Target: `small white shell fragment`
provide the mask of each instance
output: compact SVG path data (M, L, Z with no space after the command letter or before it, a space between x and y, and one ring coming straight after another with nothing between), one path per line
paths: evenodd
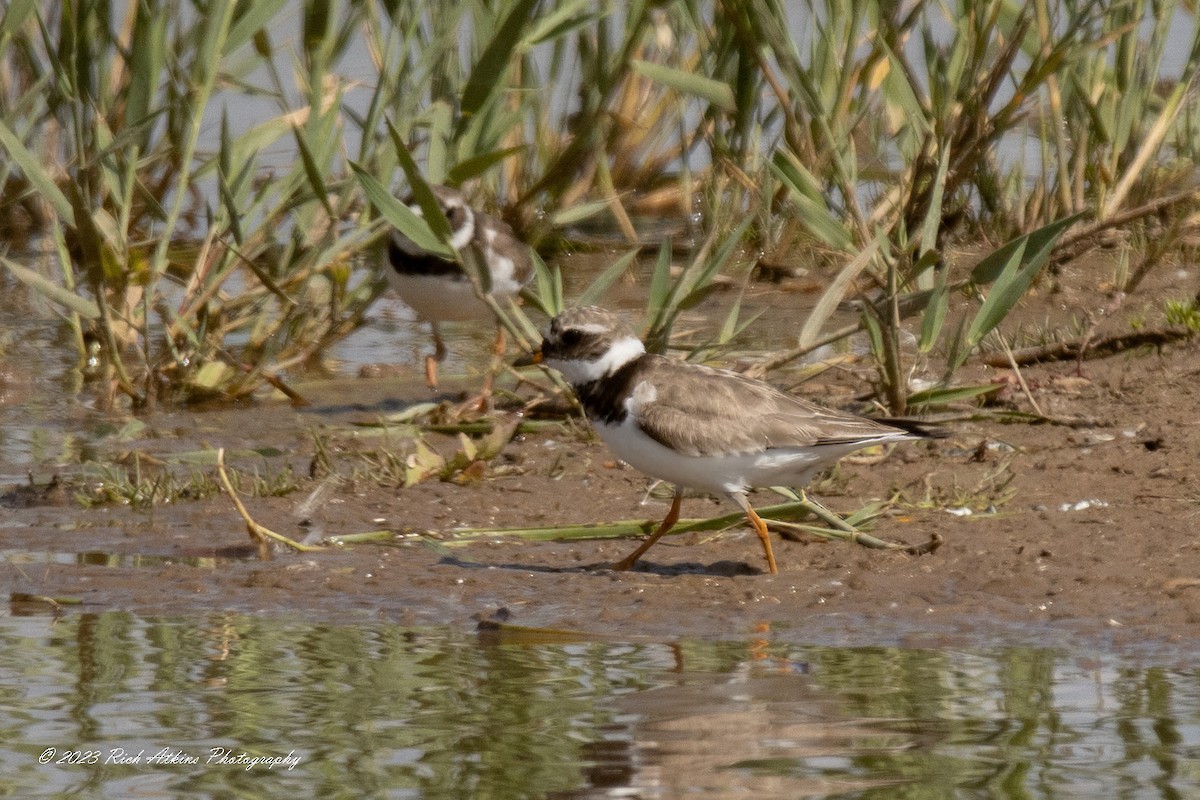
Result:
M1086 510L1090 508L1105 508L1110 505L1105 501L1097 499L1086 499L1071 503L1062 503L1058 509L1062 512L1079 511Z

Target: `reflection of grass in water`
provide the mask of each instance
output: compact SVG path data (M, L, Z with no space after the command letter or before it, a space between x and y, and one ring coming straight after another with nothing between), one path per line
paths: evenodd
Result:
M905 410L912 368L938 352L951 362L942 384L1015 305L1042 265L1108 242L1118 227L1138 232L1145 251L1124 269L1130 288L1200 225L1188 179L1200 145L1190 124L1200 100L1192 86L1198 58L1171 75L1164 56L1197 39L1194 10L1144 2L1016 7L994 0L948 20L937 5L807 3L806 30L796 31L783 4L644 4L617 14L593 13L586 4L456 0L432 8L396 3L387 19L371 4L300 5L305 34L294 46L268 34L298 12L289 4L221 4L201 14L176 1L110 20L107 6L66 1L57 6L14 4L0 28L5 104L0 122L2 230L40 233L62 266L36 269L5 259L7 269L62 309L81 360L99 343L98 394L142 408L159 402L243 396L267 384L287 392L286 371L317 363L330 345L359 328L383 284L355 256L372 247L385 228L381 198L405 171L408 182L469 183L546 252L568 241L579 222L598 217L634 243L639 215L674 218L678 241L689 241L685 270L674 276L656 266L647 294L645 330L654 350L666 347L679 314L703 300L716 277L749 259L788 265L799 251L831 265L814 278L828 286L808 321L796 320L797 352L864 328L870 335L881 397L894 414ZM1091 216L1024 253L965 284L950 276L941 253L957 240L1003 241L1082 211ZM864 290L873 297L853 330L825 332L831 310ZM247 98L277 105L277 117L235 126L228 111ZM363 83L349 86L339 74L353 53L370 54ZM734 313L702 351L711 355L744 323ZM966 291L974 307L959 320L946 312L955 291ZM562 301L561 286L542 280L534 292L543 306ZM511 331L536 336L522 311L505 311ZM276 67L281 59L300 65L296 87ZM916 356L902 348L906 324L918 329Z
M108 724L94 736L97 750L129 745L130 731L153 729L175 749L205 757L210 746L229 747L231 730L258 755L301 755L299 768L271 770L272 785L298 796L312 793L315 769L338 770L338 792L353 796L524 797L597 795L618 785L646 796L839 796L921 798L984 794L978 787L999 785L993 796L1045 796L1048 774L1067 796L1103 796L1105 786L1126 785L1129 796L1194 795L1197 774L1186 768L1167 772L1191 753L1189 721L1197 716L1196 676L1163 647L1089 649L1063 636L1044 647L1045 629L1017 621L1011 638L1036 644L1010 645L989 626L981 636L946 635L952 623L926 620L910 646L817 646L804 643L805 615L756 636L709 622L707 636L641 636L636 629L591 621L575 640L568 631L477 633L460 624L428 628L371 619L346 622L345 600L323 595L324 605L294 603L308 615L265 613L257 606L206 611L203 596L192 600L200 611L171 618L108 610L62 616L48 635L45 620L8 617L0 627L4 669L13 676L6 704L41 723L12 727L3 752L44 750L42 727L76 725L79 713L105 711ZM262 785L262 768L205 771L229 795L253 795ZM865 622L844 632L825 624L823 639L872 643L896 629L874 619L875 638ZM47 770L22 770L10 776L14 796L48 794ZM90 778L97 795L115 794L131 773L109 768ZM81 674L120 677L106 682L79 680ZM885 786L886 781L911 781L911 790ZM1155 727L1184 734L1150 736Z

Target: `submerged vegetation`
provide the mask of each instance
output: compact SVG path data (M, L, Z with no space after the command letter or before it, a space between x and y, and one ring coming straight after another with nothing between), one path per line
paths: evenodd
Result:
M997 328L1044 268L1103 245L1125 249L1121 290L1131 290L1199 227L1195 165L1200 145L1196 83L1200 36L1193 5L1173 2L808 2L448 0L440 4L202 0L128 3L12 0L0 16L0 262L17 278L60 308L73 345L101 397L143 409L157 402L247 395L267 383L287 391L287 372L318 363L329 345L357 329L383 286L367 253L394 216L385 197L405 184L467 183L545 254L581 243L584 223L619 232L628 253L585 294L596 301L643 246L659 249L647 295L646 332L653 348L666 348L678 313L702 301L719 273L748 274L747 263L823 265L827 289L795 332L797 347L760 363L763 371L840 337L865 329L874 355L880 401L896 414L909 407L913 366L936 355L946 366L938 386L950 390L955 372ZM547 311L564 302L560 280L548 268L539 276L533 304ZM1000 247L969 270L956 269L951 247L981 241ZM862 300L858 325L827 331L833 309L850 296ZM701 357L745 326L735 306L714 337L693 354ZM673 238L643 232L650 217L669 222ZM513 308L510 329L528 335L537 328ZM33 262L15 252L27 240L48 256ZM683 242L685 268L670 271ZM910 319L917 346L904 345Z

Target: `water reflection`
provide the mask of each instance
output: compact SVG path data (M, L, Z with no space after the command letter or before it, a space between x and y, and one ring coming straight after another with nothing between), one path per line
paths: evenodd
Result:
M645 643L484 639L462 631L405 629L391 624L325 625L231 614L189 619L148 619L115 613L0 618L0 768L9 794L103 797L276 796L285 791L332 797L496 798L705 797L719 798L1186 797L1200 793L1200 673L1108 655L1085 660L1050 648L995 648L977 651L799 646L768 641Z

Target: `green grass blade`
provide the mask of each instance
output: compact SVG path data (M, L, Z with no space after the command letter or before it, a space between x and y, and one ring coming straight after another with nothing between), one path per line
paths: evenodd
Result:
M464 541L509 536L532 541L563 541L618 538L642 535L652 532L658 525L658 520L626 520L607 523L602 523L524 528L491 528L459 529L447 532L451 539ZM745 515L739 511L715 517L682 519L671 529L671 535L697 531L708 531L721 530L745 521ZM755 509L762 519L785 521L806 517L810 513L808 503L790 502Z
M949 306L949 293L944 277L939 276L939 284L932 291L922 319L921 332L918 341L918 350L922 353L928 353L939 339L942 331ZM948 270L942 269L943 274Z
M664 239L659 249L658 255L651 279L648 296L649 330L653 332L658 330L662 320L668 311L668 303L672 288L670 269L672 260L672 247L669 239Z
M608 200L599 200L586 203L580 203L558 210L551 215L551 220L554 227L559 228L568 227L581 221L595 216L608 210L611 204Z
M686 289L678 303L678 309L691 309L700 302L715 288L712 282L717 273L726 265L736 249L743 245L746 232L753 221L752 217L746 216L735 228L725 235L719 247L704 263L702 267L690 283L684 284L681 278L680 287ZM676 297L679 293L673 293L672 298Z
M597 21L615 10L615 6L610 6L598 12L592 13L580 13L593 4L593 0L569 0L560 4L535 20L527 37L528 45L533 46L562 37Z
M314 155L304 131L297 125L293 130L295 140L309 184L318 200L322 205L329 217L335 217L336 213L331 205L329 197L329 191L325 181L324 174Z
M289 0L257 0L251 3L241 3L238 7L239 12L224 44L224 54L230 54L247 42L260 31L266 28L272 19L288 4ZM165 16L160 13L151 12L153 16Z
M35 271L1 256L0 262L18 279L46 298L88 319L99 319L101 310L93 301L75 294L64 287L48 279Z
M927 389L911 394L908 398L907 403L910 410L917 412L927 411L934 408L976 399L999 391L1004 387L998 383L981 385L935 388Z
M217 78L221 71L220 55L227 37L235 5L233 1L215 0L208 7L197 28L195 57L191 64L190 80L192 87L186 106L187 115L178 154L179 171L176 180L180 189L174 192L161 228L161 233L150 260L152 276L147 286L147 293L152 297L157 291L157 281L167 270L169 263L169 252L189 194L186 190L193 182L195 175L194 159L205 120L204 112L213 94Z
M876 44L886 55L888 66L887 73L883 80L882 86L887 102L899 109L906 123L916 126L920 134L927 134L931 128L929 112L919 99L917 93L909 79L909 74L902 62L885 42L880 41Z
M631 63L633 70L654 81L684 94L697 97L724 111L733 113L737 110L733 92L729 85L721 81L660 64L635 59Z
M454 258L455 254L451 248L434 234L425 220L418 216L356 162L350 161L350 165L363 189L367 199L385 220L420 247L445 258Z
M921 226L920 257L913 270L917 285L924 289L930 289L930 279L928 268L936 264L939 255L937 251L938 235L942 222L944 189L950 162L949 143L944 141L939 151L939 165L925 218ZM919 352L928 353L939 339L944 323L949 303L948 280L949 268L941 268L933 278L933 294L923 316L918 345Z
M488 99L504 81L513 55L521 41L521 35L530 15L539 0L517 0L474 66L463 90L460 105L462 115L461 120L466 120L481 110Z
M526 150L526 146L519 145L483 153L466 159L457 164L447 172L446 183L456 186L481 175L497 164L511 156Z
M408 181L410 190L423 212L423 217L432 233L439 239L453 258L453 251L449 244L452 234L450 224L396 127L388 119L387 128L394 145L396 155Z
M37 4L37 0L11 0L0 19L0 52L3 52L8 42L25 23Z
M874 257L879 248L881 238L877 236L841 270L822 295L807 318L799 336L798 346L802 348L809 347L816 342L824 325L840 304L858 276Z
M1019 247L1029 253L1028 261L1040 255L1044 258L1065 229L1085 216L1081 213L1054 222L1030 233L1015 238L988 255L973 268L970 277L971 282L977 285L990 284L997 280L1006 269L1011 269L1014 254Z
M448 147L453 131L452 117L454 112L448 102L438 101L432 104L425 116L429 122L429 135L426 156L426 166L425 175L429 183L442 184L447 183L449 157ZM462 184L462 180L450 181L454 185Z
M853 252L855 248L853 240L840 218L831 212L815 178L794 155L779 151L768 165L775 175L789 190L789 196L799 209L799 218L807 229L819 240L834 249L843 252Z
M637 256L639 251L635 249L628 252L619 258L592 281L586 289L576 298L576 304L583 306L597 304L606 291L624 274Z
M233 240L240 247L244 241L244 236L241 224L241 215L236 192L231 183L231 177L233 170L232 145L227 114L223 113L220 130L220 144L218 152L218 193L226 210L226 217Z
M166 37L169 15L145 5L139 5L134 26L129 74L130 78L125 109L125 128L132 127L154 113L154 104L166 60ZM144 151L149 143L151 129L147 128L140 132L139 144Z
M40 196L48 202L63 221L69 225L75 225L75 217L71 203L58 187L49 173L42 165L39 159L25 147L16 134L4 121L0 120L0 144L8 153L12 161L16 163L27 179L37 190Z
M548 268L541 256L535 251L531 251L534 268L534 286L532 291L526 290L524 296L545 315L552 317L560 313L564 307L563 289L561 273L557 266L552 270Z
M1045 264L1055 243L1064 230L1083 216L1078 214L1053 223L1015 240L999 249L1007 256L999 272L994 274L993 264L982 270L977 266L971 276L994 277L993 285L968 328L961 351L956 356L963 360L1010 313L1027 291L1034 278ZM961 365L961 359L955 366Z

